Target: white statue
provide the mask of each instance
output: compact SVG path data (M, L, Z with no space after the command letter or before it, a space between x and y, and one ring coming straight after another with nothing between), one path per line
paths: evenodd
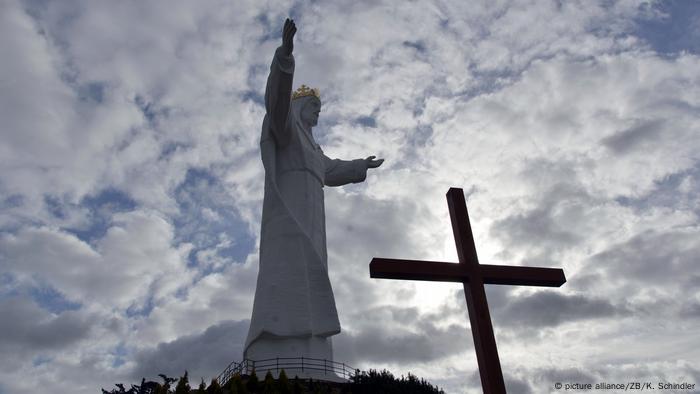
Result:
M375 156L349 161L328 158L314 139L311 128L317 124L321 108L320 93L303 85L292 94L292 86L294 69L293 39L296 29L294 22L286 19L283 30L283 44L276 50L267 83L265 95L266 114L263 123L260 146L265 172L265 183L261 233L259 270L252 317L244 352L244 359L259 360L281 357L304 357L333 360L331 336L338 334L340 329L332 288L328 277L323 186L337 186L365 181L367 169L379 167L384 159L375 160Z

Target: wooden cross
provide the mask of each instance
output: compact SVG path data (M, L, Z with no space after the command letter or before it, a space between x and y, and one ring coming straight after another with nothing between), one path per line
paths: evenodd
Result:
M463 283L481 380L484 393L505 393L505 387L485 292L483 284L540 286L559 287L565 283L566 279L562 269L515 266L483 265L479 264L463 192L460 188L450 188L447 194L448 205L459 259L459 263L373 258L370 264L370 278L458 282Z

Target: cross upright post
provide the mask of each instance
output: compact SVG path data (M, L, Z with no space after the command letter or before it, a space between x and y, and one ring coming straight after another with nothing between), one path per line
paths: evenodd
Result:
M563 269L515 266L483 265L479 263L462 188L450 188L447 194L448 206L459 259L458 263L373 258L370 264L370 277L375 278L459 282L463 283L481 381L484 393L505 393L505 386L487 301L484 284L519 285L559 287L566 282Z

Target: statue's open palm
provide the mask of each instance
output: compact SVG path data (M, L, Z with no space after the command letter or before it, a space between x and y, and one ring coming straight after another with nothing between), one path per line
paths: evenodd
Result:
M384 159L382 159L374 160L376 156L370 156L365 159L365 160L367 164L367 168L376 168L380 166L384 161Z
M282 38L283 42L283 46L284 52L287 56L291 54L293 50L293 38L297 30L294 21L288 18L287 18L284 25L283 30L283 36Z

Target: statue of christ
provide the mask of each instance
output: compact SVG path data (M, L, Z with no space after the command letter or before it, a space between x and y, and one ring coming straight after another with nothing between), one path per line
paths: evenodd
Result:
M328 275L323 186L337 186L365 181L367 169L379 167L384 161L373 156L349 161L328 158L314 139L312 130L317 124L322 104L319 90L303 85L292 93L294 68L293 43L296 27L292 20L286 19L283 30L282 44L275 52L267 82L265 97L266 114L263 121L260 145L265 174L265 180L260 245L259 271L250 327L244 350L244 359L259 360L281 357L304 357L333 360L331 337L341 332L334 297Z

